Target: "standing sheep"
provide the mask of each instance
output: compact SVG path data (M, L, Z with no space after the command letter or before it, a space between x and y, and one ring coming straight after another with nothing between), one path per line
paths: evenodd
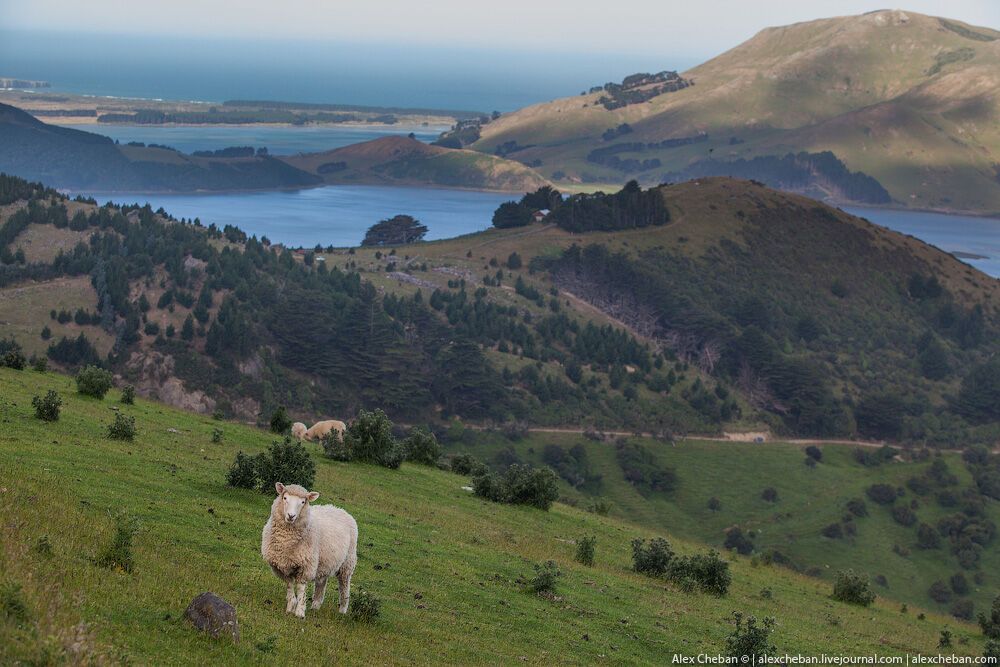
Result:
M338 438L342 439L346 428L345 422L337 420L327 420L315 423L312 427L307 430L304 435L305 439L311 441L321 441L330 433L335 431L339 434Z
M307 432L307 428L304 423L298 422L294 422L291 427L291 434L300 441L304 439Z
M272 504L271 514L263 529L261 551L263 557L277 577L286 583L286 611L304 619L306 600L306 584L315 581L312 608L318 610L323 603L328 576L336 575L339 583L339 613L347 613L350 599L350 583L357 561L358 528L355 519L344 510L331 505L310 506L320 495L297 485L284 485L279 482L275 485L277 496Z

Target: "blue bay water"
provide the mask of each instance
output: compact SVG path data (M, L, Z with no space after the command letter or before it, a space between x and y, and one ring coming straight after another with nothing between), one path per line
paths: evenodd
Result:
M198 150L214 150L235 146L267 147L272 155L284 155L322 151L392 135L406 135L412 131L418 140L429 142L434 140L449 127L444 126L360 125L315 126L297 127L264 125L242 126L167 126L100 124L61 124L62 126L111 137L124 144L133 141L166 145L186 153Z
M449 238L485 229L490 226L493 212L499 204L512 198L510 194L461 190L402 187L339 185L293 191L213 194L113 195L93 193L99 203L110 200L120 203L149 202L154 209L161 207L176 217L198 218L206 225L213 223L221 227L231 223L249 234L294 246L311 247L318 244L342 247L358 245L371 225L398 214L412 215L429 227L427 240Z
M991 276L1000 278L1000 219L893 210L845 207L846 212L865 218L874 223L914 237L950 253L961 252L982 256L986 259L960 258L964 262Z

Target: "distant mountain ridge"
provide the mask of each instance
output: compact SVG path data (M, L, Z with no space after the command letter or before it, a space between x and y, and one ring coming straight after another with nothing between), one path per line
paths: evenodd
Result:
M262 152L244 155L232 150L189 155L161 145L117 144L106 136L44 123L16 107L0 104L0 171L75 191L158 192L180 192L237 190L270 190L307 187L331 183L400 184L476 188L490 190L520 191L538 188L547 182L521 163L472 151L435 147L407 137L387 137L331 151L278 158Z
M765 29L748 41L680 76L691 84L609 110L605 85L578 96L527 107L484 124L471 148L487 153L502 153L531 166L556 183L592 184L622 183L632 177L651 184L685 171L723 175L732 171L721 163L803 153L832 153L848 170L873 178L889 193L893 206L1000 214L1000 31L900 10L888 10ZM615 154L616 160L595 161L593 153L618 143L627 144ZM851 199L816 182L825 197L842 201ZM780 180L762 167L758 179L776 186ZM696 136L700 141L679 141Z

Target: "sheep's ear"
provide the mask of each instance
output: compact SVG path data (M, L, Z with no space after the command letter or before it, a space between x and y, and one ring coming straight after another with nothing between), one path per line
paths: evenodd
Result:
M317 500L320 494L317 492L313 491L308 493L307 496L308 501L313 502Z
M279 482L276 482L275 487L277 494L280 495L285 492L285 487L283 483Z

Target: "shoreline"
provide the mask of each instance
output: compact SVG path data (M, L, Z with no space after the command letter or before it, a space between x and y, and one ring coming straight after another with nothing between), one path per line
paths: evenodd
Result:
M96 127L165 128L247 128L262 127L282 129L329 128L354 129L368 129L373 130L395 128L401 132L434 131L447 131L451 125L435 124L396 123L392 124L353 121L337 123L333 122L312 122L303 124L255 122L243 123L165 123L151 124L120 122L108 123L99 123L95 117L86 116L42 117L35 117L46 124L63 127L84 125ZM30 109L25 109L26 113L31 113Z

